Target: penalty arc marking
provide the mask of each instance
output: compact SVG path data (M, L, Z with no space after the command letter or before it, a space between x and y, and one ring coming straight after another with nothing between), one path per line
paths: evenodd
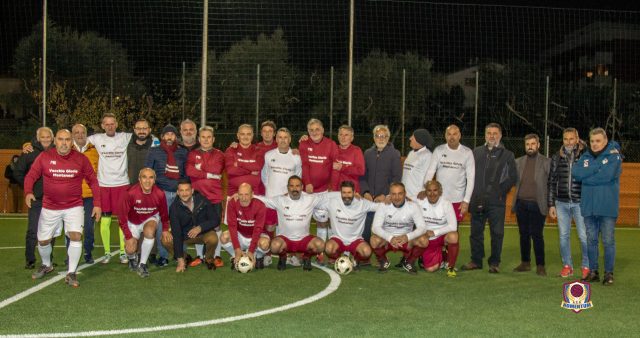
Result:
M56 333L23 334L9 335L0 335L0 338L9 337L85 337L128 334L154 332L184 329L208 326L227 323L242 320L249 319L285 311L312 303L326 297L337 290L341 282L340 276L334 271L328 268L314 264L315 267L320 269L330 276L330 282L328 286L318 293L298 301L273 308L246 314L196 322L168 325L149 327L111 330L103 330L78 332Z

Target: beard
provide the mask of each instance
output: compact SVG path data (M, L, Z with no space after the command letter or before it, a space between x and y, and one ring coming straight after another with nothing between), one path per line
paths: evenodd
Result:
M344 196L342 199L345 206L348 206L352 204L353 200L353 198L352 197L348 198L344 198Z
M136 134L136 137L138 141L144 141L148 138L150 134Z

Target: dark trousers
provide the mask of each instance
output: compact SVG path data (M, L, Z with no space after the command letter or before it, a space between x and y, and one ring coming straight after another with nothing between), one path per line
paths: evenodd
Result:
M485 255L484 250L484 234L485 224L487 220L489 221L491 240L491 254L488 260L489 265L499 266L501 259L501 254L504 235L505 206L485 206L481 211L475 210L471 212L471 233L470 237L471 255L471 261L481 267Z
M31 208L28 209L28 222L25 240L25 256L26 262L30 262L35 263L36 259L35 251L38 242L37 237L38 224L42 208L42 200L36 200L31 202Z
M364 229L362 235L364 240L368 243L370 242L370 239L372 231L372 224L375 214L375 212L368 212L366 216Z
M531 262L531 243L533 240L533 246L537 265L545 265L544 243L543 230L546 217L540 211L537 202L533 201L527 201L518 199L516 202L516 216L519 229L520 239L521 262Z

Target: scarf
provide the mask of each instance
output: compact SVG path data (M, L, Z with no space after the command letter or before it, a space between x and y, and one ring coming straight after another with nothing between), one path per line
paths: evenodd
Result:
M165 170L165 175L167 178L176 180L180 179L180 174L179 170L174 154L178 146L176 142L171 145L167 145L167 143L163 140L159 146L164 150L167 155L167 158Z

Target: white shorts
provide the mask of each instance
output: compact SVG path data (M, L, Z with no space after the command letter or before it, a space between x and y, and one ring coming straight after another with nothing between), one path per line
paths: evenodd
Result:
M329 220L329 215L327 210L323 209L314 209L313 214L313 218L318 222L328 222Z
M249 249L251 242L251 238L247 238L242 235L239 232L238 234L238 240L240 245L240 249L243 251L247 251ZM264 237L269 238L269 237L266 233L262 233L261 235L260 233L260 237Z
M63 226L64 224L65 233L72 232L83 233L84 211L83 205L67 209L59 210L54 210L42 208L38 224L38 228L37 237L39 241L48 240L61 235Z
M139 224L134 224L130 222L128 222L128 227L131 233L133 238L138 239L140 238L140 234L143 232L144 226L144 225L150 221L155 220L157 224L157 226L160 226L161 222L159 213L156 213L150 217ZM155 230L154 233L155 235Z

